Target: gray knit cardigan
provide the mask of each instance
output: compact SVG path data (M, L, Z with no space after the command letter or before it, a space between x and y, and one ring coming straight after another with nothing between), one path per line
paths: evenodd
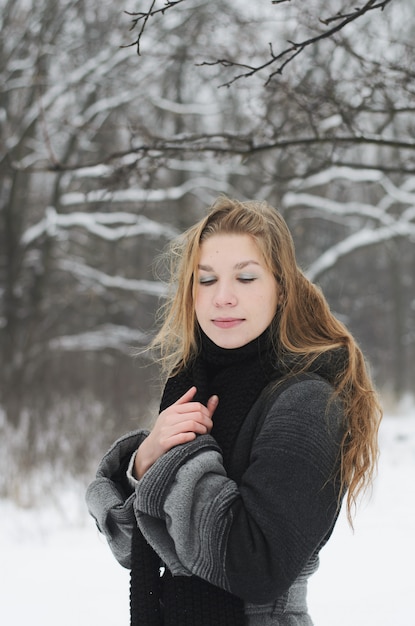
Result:
M173 448L158 459L138 482L130 474L131 491L125 490L125 481L119 481L119 471L147 435L148 431L137 431L127 434L115 443L100 463L96 478L87 489L87 505L100 531L104 534L115 557L124 567L129 568L133 527L137 522L145 537L173 574L198 576L244 599L247 626L312 626L306 604L307 578L318 568L318 553L331 534L338 515L340 498L338 475L340 443L344 432L343 414L340 402L334 398L332 386L316 374L305 380L293 380L284 391L266 388L247 416L237 438L228 476L223 466L220 448L210 435L199 436L192 442Z

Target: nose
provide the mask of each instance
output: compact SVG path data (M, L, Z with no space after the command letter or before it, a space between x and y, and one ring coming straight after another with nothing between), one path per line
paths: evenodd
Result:
M214 296L214 303L216 307L229 306L235 306L237 303L237 298L235 293L230 284L224 283L225 282L219 283L218 281Z

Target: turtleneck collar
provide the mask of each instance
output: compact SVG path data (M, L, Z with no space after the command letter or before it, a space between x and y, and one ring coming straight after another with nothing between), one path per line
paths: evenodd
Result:
M198 359L202 360L210 371L222 369L240 365L242 363L251 361L256 363L256 366L260 368L265 379L270 380L275 377L276 373L282 375L276 364L276 357L272 345L272 341L270 335L270 328L267 328L261 335L244 345L236 348L224 348L217 345L199 328L199 345L200 347Z

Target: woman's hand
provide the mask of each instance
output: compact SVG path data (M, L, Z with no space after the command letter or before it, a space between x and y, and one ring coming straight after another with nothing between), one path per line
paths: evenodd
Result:
M218 404L218 396L212 396L205 406L199 402L191 402L196 392L196 387L192 386L180 399L160 413L152 431L139 447L135 458L134 469L135 478L140 479L156 460L163 454L175 446L191 441L199 434L205 434L210 432L213 426L212 419L213 414Z

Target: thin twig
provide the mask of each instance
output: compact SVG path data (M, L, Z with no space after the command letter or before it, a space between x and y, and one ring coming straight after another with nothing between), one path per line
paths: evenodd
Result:
M137 48L137 54L141 55L140 46L142 37L148 22L149 18L161 13L163 16L167 10L185 1L186 0L178 0L166 1L164 7L157 9L153 9L157 0L151 0L150 8L145 12L133 12L125 11L126 14L134 17L130 30L133 30L137 26L139 22L142 22L141 27L136 40L131 43L120 47L125 48L136 46Z
M249 71L238 74L228 81L222 84L221 87L225 86L229 87L235 82L243 78L247 78L281 61L279 67L271 73L266 81L267 86L274 76L281 74L287 65L306 48L318 42L331 37L349 24L370 11L378 9L383 10L393 0L386 0L376 3L376 0L369 0L361 9L357 8L354 12L344 16L338 15L333 18L329 18L320 22L327 24L331 21L341 19L341 22L333 26L328 30L315 36L301 42L287 41L291 45L278 54L273 53L271 43L270 46L270 58L262 64L255 67L244 64L231 61L227 59L222 59L211 62L206 61L199 64L199 66L208 65L208 66L221 65L225 67L234 67L245 68Z

